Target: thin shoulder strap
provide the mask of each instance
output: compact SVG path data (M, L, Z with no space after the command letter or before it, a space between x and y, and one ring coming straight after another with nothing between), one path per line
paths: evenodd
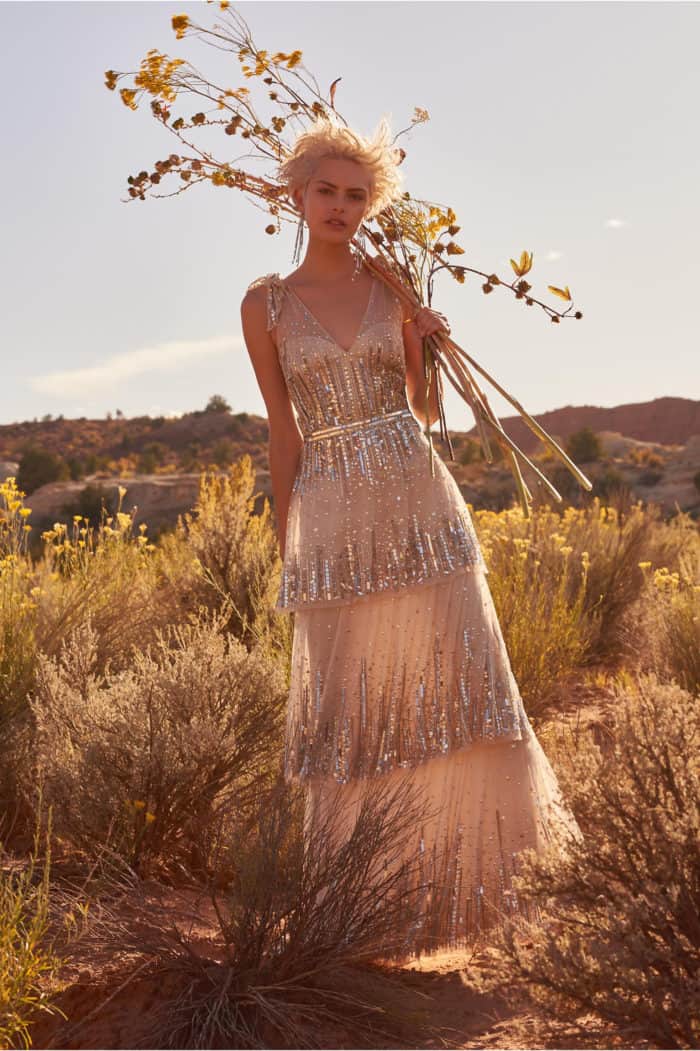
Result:
M257 278L248 286L248 290L264 285L267 290L266 308L267 318L267 327L268 331L277 325L281 312L286 289L278 273L274 272Z

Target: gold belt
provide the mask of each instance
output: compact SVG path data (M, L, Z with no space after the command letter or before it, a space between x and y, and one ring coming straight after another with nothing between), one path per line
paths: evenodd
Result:
M304 436L304 441L312 441L324 437L344 432L344 431L362 427L401 416L405 416L413 418L413 414L409 408L402 408L389 413L372 416L362 419L354 420L320 429L309 433Z

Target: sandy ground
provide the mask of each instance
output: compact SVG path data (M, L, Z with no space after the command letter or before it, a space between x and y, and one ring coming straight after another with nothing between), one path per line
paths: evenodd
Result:
M163 1046L148 1033L165 1002L182 994L183 979L175 974L153 973L153 961L129 947L129 941L142 939L142 948L164 943L163 936L173 922L186 934L188 948L200 958L222 959L219 932L211 903L191 890L165 888L154 882L139 886L138 901L123 900L114 919L129 933L121 949L108 948L99 936L86 939L65 964L60 975L63 988L54 1001L68 1016L45 1016L32 1027L34 1048L149 1048ZM475 988L471 978L479 966L479 956L463 952L442 952L421 957L401 966L401 986L381 995L380 1003L398 1023L395 1039L363 1037L352 1026L328 1026L313 1034L319 1048L566 1048L623 1046L591 1019L589 1039L582 1043L563 1025L552 1035L533 1007L513 1004L506 988L484 993ZM360 972L360 985L376 994L377 972L370 967ZM288 1046L272 1030L265 1039L265 1047ZM233 1047L232 1043L206 1045Z

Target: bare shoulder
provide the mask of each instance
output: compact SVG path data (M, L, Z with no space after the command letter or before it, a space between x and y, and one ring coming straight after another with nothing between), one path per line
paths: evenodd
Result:
M264 315L266 311L267 297L267 291L265 285L252 285L247 288L240 303L241 313L252 317Z
M262 303L266 301L268 285L272 275L263 275L256 278L248 285L244 294L242 302L253 304Z

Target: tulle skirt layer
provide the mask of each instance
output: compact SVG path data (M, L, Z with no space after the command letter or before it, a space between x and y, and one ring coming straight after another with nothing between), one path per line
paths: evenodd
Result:
M285 777L307 785L306 820L308 833L335 813L337 844L350 840L366 790L380 781L389 794L402 786L424 809L400 850L387 855L384 867L404 866L415 892L415 905L386 955L409 956L425 951L470 945L504 916L522 908L510 882L518 867L518 852L530 846L539 852L580 832L562 797L557 778L530 725L511 667L485 573L474 568L461 570L439 580L295 614L285 757Z
M491 930L510 915L538 919L538 908L519 900L511 878L519 872L518 855L526 847L541 853L551 847L564 853L569 835L580 838L580 831L561 794L554 772L534 733L527 727L521 741L481 741L410 768L392 770L380 779L389 799L394 793L425 808L411 835L404 835L399 848L393 842L373 871L385 889L388 872L397 872L402 865L406 875L394 885L407 902L400 929L392 932L380 956L401 959L439 950L470 948L487 939ZM377 779L357 779L342 785L330 778L313 778L308 782L306 800L306 831L310 838L314 827L333 825L336 848L351 838L365 794Z

